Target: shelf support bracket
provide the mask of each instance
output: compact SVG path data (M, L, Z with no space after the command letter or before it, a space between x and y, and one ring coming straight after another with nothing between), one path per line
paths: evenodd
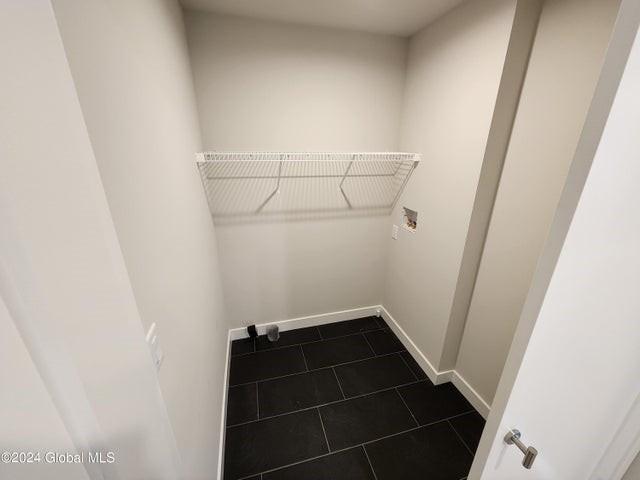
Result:
M353 158L351 161L348 165L342 177L341 181L339 185L340 190L347 204L349 209L353 208L351 203L348 198L343 188L343 185L348 174L352 166L355 159L355 154Z
M418 165L419 162L415 161L414 161L409 171L405 176L391 204L391 212L395 208L396 204L408 181L413 172Z
M278 166L278 174L276 186L275 188L257 209L255 213L260 213L263 209L275 195L280 193L280 186L282 170L283 160L281 159Z

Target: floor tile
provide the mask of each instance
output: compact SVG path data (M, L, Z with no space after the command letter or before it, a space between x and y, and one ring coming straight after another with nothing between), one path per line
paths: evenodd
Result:
M382 316L377 318L377 321L381 328L385 328L388 329L390 328L388 324L383 318Z
M254 420L258 419L257 409L258 409L256 393L256 384L253 383L229 388L229 392L227 406L227 426Z
M263 475L263 480L375 480L370 466L362 447L357 447L352 449L325 456L318 459L312 460Z
M474 411L474 412L451 419L450 422L453 427L460 436L468 448L473 452L475 452L477 448L485 425L485 421L481 415Z
M384 436L402 431L416 426L412 416L395 390L386 391L325 406L319 409L324 425L329 445L332 451L352 446Z
M281 414L342 399L342 395L334 373L330 368L306 373L258 383L259 392L260 418Z
M409 352L405 351L400 353L400 354L414 374L418 380L420 380L428 378L426 374L417 362Z
M436 424L424 427L374 442L365 446L378 480L425 480L458 480L467 475L471 465L473 458L447 422L441 422Z
M309 369L313 369L325 367L347 362L364 359L374 355L365 338L361 335L352 335L323 341L306 344L302 346Z
M230 385L235 385L295 373L306 371L305 362L301 350L299 346L293 346L284 348L232 357L230 369Z
M245 339L240 339L232 341L231 348L231 355L233 356L241 354L249 353L254 352L254 338L243 338Z
M377 357L336 367L335 368L336 373L345 396L349 397L369 393L380 390L415 381L415 377L402 358L398 354Z
M255 474L281 466L308 459L327 453L327 448L321 422L317 410L313 409L229 428L226 431L225 454L225 480L231 480Z
M381 328L377 321L378 317L374 316L370 316L361 318L339 322L322 325L318 327L323 339L327 339L335 337L373 330Z
M438 421L463 413L473 411L473 408L451 382L435 386L429 380L399 388L398 390L408 406L420 424L423 425Z
M321 338L317 327L307 327L309 328L304 328L280 332L279 340L275 342L270 342L266 335L260 335L256 340L256 349L257 351L304 343L320 340Z
M391 330L387 329L364 333L371 346L377 355L388 354L405 350L404 346Z

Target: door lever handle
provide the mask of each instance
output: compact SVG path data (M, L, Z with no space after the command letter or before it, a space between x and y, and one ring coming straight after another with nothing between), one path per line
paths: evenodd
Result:
M537 449L531 446L527 447L524 444L520 439L521 437L521 432L516 429L512 429L505 435L504 440L508 445L515 444L524 455L524 458L522 463L523 467L527 469L531 469L534 461L538 454Z

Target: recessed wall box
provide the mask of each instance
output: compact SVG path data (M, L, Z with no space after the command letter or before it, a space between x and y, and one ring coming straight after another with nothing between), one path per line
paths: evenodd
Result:
M415 232L417 229L417 220L418 212L405 207L403 207L403 228L411 232Z

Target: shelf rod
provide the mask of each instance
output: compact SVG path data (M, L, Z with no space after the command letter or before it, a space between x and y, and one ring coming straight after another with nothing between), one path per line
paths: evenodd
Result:
M207 180L211 180L252 179L283 179L306 178L353 178L376 177L393 177L397 174L393 174L370 174L346 175L284 175L278 176L274 175L268 176L232 176L228 177L224 176L206 176Z

